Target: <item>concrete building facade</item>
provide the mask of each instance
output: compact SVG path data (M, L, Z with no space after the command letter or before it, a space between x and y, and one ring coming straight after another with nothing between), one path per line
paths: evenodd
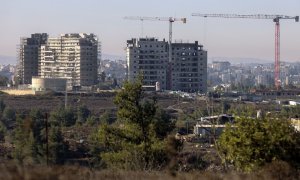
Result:
M62 78L67 79L68 87L85 86L89 86L97 84L99 62L97 57L99 52L98 51L98 40L96 36L92 34L81 34L63 34L59 37L55 38L49 38L45 45L40 46L39 53L39 76L45 78L49 77L56 78Z
M155 38L142 38L138 39L127 40L127 60L128 80L130 81L135 80L139 73L142 73L144 77L143 85L147 86L151 85L155 86L158 81L162 90L175 90L187 92L193 92L206 93L207 89L207 52L203 50L203 46L199 45L197 41L193 43L172 43L172 62L169 62L169 56L168 51L169 45L165 40L161 41ZM171 68L167 68L170 63ZM168 84L170 84L170 88L168 89Z
M136 79L140 73L142 74L144 79L143 81L143 85L148 86L155 86L157 81L158 83L159 81L161 89L166 90L167 76L168 50L168 43L165 41L158 41L158 39L152 38L141 38L139 39L133 39L127 41L127 65L128 71L127 75L129 81Z
M33 77L32 80L32 85L31 87L34 92L43 92L52 91L61 92L66 90L66 79L58 78L49 78Z
M20 84L32 84L32 77L53 78L58 78L67 79L68 87L72 87L91 86L96 84L98 80L98 68L100 65L100 61L97 56L102 53L98 49L98 38L93 34L78 33L70 34L63 34L59 37L51 38L50 39L46 33L41 34L38 33L32 34L30 38L21 38L20 46L18 49L18 57L19 57L17 74Z
M39 47L44 44L45 44L48 38L48 34L44 33L35 33L37 34L32 34L30 38L21 38L20 41L19 47L17 50L18 61L17 68L17 80L19 84L31 84L33 75L34 76L38 76L38 69L39 65L38 60Z
M230 65L231 65L230 62L226 61L213 61L212 64L212 68L217 71L223 71L227 69L229 69Z
M203 50L203 46L199 45L197 41L193 43L172 43L172 67L171 90L177 90L187 92L193 92L206 93L207 89L207 51Z

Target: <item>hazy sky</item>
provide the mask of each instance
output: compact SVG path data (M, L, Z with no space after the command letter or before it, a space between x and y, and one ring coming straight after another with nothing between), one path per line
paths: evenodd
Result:
M50 36L57 36L62 33L82 32L93 33L99 36L102 43L102 53L125 56L124 48L127 40L141 35L141 21L124 20L123 16L159 16L168 17L170 16L187 18L187 24L183 24L179 22L174 23L173 30L173 40L180 39L192 42L196 40L203 44L208 51L209 57L243 57L267 59L271 60L274 59L274 23L270 20L232 19L208 18L192 17L190 13L224 13L247 14L280 14L293 16L300 15L300 0L1 0L0 7L0 55L16 56L16 46L19 42L20 37L29 36L33 33L40 32L45 32L50 34ZM292 20L281 20L281 59L291 61L300 61L300 23L296 23ZM143 23L144 31L144 35L157 37L161 39L168 38L168 23L157 21L146 21Z

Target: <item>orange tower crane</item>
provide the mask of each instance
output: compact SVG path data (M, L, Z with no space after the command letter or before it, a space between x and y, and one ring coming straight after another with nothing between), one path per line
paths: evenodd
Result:
M225 18L241 18L260 19L272 19L275 24L275 62L274 69L275 67L274 74L274 81L276 89L279 89L280 87L281 82L280 81L280 20L283 19L295 19L295 22L299 22L299 16L295 16L277 15L270 15L260 14L248 15L228 14L207 14L193 13L192 16L208 17Z

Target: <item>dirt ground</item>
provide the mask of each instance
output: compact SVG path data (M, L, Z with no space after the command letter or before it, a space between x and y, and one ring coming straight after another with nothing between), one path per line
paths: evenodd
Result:
M34 108L42 109L43 111L48 112L52 111L54 109L65 105L66 96L62 95L29 95L19 96L2 94L0 97L6 105L12 107L18 111L28 111ZM116 107L113 102L116 93L105 93L101 94L68 94L67 98L67 102L68 106L75 107L81 105L85 105L91 110L93 114L100 114L107 110L116 110ZM202 103L195 100L179 98L178 97L161 95L157 95L158 106L162 108L177 109L183 110L194 109L204 104Z

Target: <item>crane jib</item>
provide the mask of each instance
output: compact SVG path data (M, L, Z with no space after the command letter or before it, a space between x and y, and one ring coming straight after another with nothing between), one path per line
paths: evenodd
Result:
M299 16L295 16L277 15L270 15L260 14L248 15L228 14L207 14L193 13L192 16L198 16L206 18L208 17L219 18L240 18L259 19L272 19L275 24L275 61L274 66L275 64L274 71L274 83L277 90L279 89L281 85L280 76L280 22L279 24L280 19L295 19L296 22L299 22Z

